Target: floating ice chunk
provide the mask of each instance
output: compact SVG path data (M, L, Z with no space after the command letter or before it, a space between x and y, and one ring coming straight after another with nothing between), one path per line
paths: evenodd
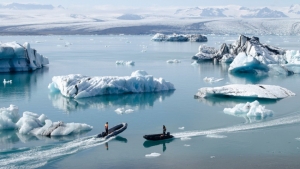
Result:
M6 108L0 108L0 130L15 129L18 127L14 124L18 121L19 117L18 111L18 107L14 105L10 105L10 107Z
M165 62L170 63L181 63L181 61L176 59L172 60L168 60Z
M154 153L144 155L146 156L144 157L151 158L152 158L160 156L162 154L158 153L154 152Z
M118 108L114 111L118 114L123 114L125 111L125 109L123 108Z
M231 108L224 108L224 113L237 116L235 115L241 116L245 115L249 117L258 117L263 119L264 118L270 116L272 116L273 112L272 110L265 109L265 106L260 105L258 101L251 102L253 103L248 102L244 104L237 104L235 107Z
M220 62L225 63L229 63L233 62L233 61L235 57L234 55L230 54L224 54L222 58L221 57Z
M97 77L90 77L77 74L73 74L65 76L53 76L52 81L48 86L51 92L60 91L63 96L70 97L79 98L96 96L100 95L115 94L132 93L155 92L166 91L171 90L175 90L173 83L168 82L161 78L155 78L151 75L149 75L144 71L139 70L132 73L131 76L119 77L115 76Z
M3 82L5 84L9 83L12 84L12 80L8 80L4 79Z
M179 42L185 42L189 41L194 42L207 42L207 37L202 35L196 34L180 35L177 34L167 35L159 33L158 33L156 34L152 37L153 42L154 41L162 41Z
M300 138L294 138L298 141L300 141Z
M184 127L180 127L177 129L184 130Z
M184 145L185 147L189 147L191 145L185 144Z
M200 45L199 48L199 52L193 56L192 60L193 59L199 61L206 61L213 60L213 59L215 56L217 52L218 51L214 49L216 48L210 47L208 47L204 45Z
M135 111L132 109L128 109L124 111L126 112L124 113L128 113L126 114L131 113Z
M215 156L210 156L210 158L215 158Z
M133 61L124 61L120 60L115 62L117 63L115 64L120 65L127 65L134 66L135 64L135 62Z
M197 61L194 61L190 64L194 66L198 65Z
M237 97L256 98L275 99L279 99L284 98L289 96L293 96L296 94L285 88L279 86L271 85L264 85L258 84L254 85L250 84L243 85L245 84L231 84L233 85L229 85L218 87L208 87L200 88L195 96L195 98L199 98L197 97L203 98L213 96L228 96Z
M210 83L221 81L224 79L222 78L216 79L213 77L205 77L203 80Z
M43 126L43 124L38 118L40 117L36 114L31 112L25 111L27 112L24 112L22 117L20 118L16 124L17 125L19 129L19 133L24 134L29 134L31 130L35 129L33 128L38 128Z
M210 135L206 135L206 137L211 138L226 138L227 136L215 134L208 134Z
M181 139L182 141L186 141L192 139L189 137L182 137Z
M9 43L1 43L0 46L0 72L21 71L28 71L35 70L49 64L49 59L37 53L36 50L31 48L29 43L26 42L22 45L16 42L11 42Z

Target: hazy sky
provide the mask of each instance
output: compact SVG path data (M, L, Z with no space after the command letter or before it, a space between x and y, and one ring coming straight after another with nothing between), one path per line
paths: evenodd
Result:
M234 5L238 5L251 7L272 6L283 6L287 7L293 4L300 4L300 0L243 0L149 0L145 1L141 0L46 0L1 0L0 3L10 3L14 2L23 3L36 3L43 4L62 5L66 7L70 7L74 5L92 6L97 5L102 5L125 6L139 7L160 6L184 6L188 7L201 6L213 6Z

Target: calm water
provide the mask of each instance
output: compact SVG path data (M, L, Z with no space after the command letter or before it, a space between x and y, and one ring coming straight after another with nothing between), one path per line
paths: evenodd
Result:
M29 111L39 114L46 114L48 118L54 121L85 123L95 127L89 132L64 137L46 138L19 134L15 131L0 131L0 167L49 168L164 168L283 168L299 168L300 146L300 111L299 97L300 91L300 75L284 76L262 76L246 75L234 76L227 73L229 65L207 62L195 66L191 65L191 58L198 50L199 45L204 45L219 47L223 42L231 43L239 36L208 36L209 43L167 43L151 42L151 36L2 36L0 40L4 42L16 41L20 43L27 41L41 54L49 58L50 62L49 66L31 73L0 73L0 80L5 79L13 80L13 84L0 85L0 107L7 107L11 104L18 105L20 116L25 111ZM54 75L81 74L92 76L129 76L134 70L144 70L155 77L161 77L173 83L177 90L169 92L104 96L76 100L63 97L59 94L50 94L47 87ZM273 116L265 119L248 119L228 115L223 113L224 108L230 108L237 104L253 100L215 98L211 99L194 99L194 95L200 87L221 86L229 83L248 84L269 84L282 86L294 92L296 96L276 101L258 100L266 108L274 111ZM111 126L127 121L129 127L117 137L104 142L92 137L104 130L104 124L107 120ZM260 41L287 49L300 49L299 37L262 36ZM146 134L158 133L162 131L162 125L166 125L168 131L177 136L174 140L153 143L145 141L142 136ZM121 107L134 109L134 113L119 115L113 110ZM115 66L115 60L135 61L135 66ZM223 81L211 84L203 81L204 77L224 78ZM146 159L145 155L153 152L160 153L159 157ZM179 59L182 63L174 64L165 63L170 59ZM190 139L184 139L182 132L187 132ZM208 134L218 134L211 137L207 137ZM72 44L65 48L66 43ZM178 127L185 127L179 131Z

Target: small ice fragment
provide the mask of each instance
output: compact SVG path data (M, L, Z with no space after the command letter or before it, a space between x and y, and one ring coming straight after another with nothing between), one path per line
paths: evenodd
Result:
M152 158L160 156L162 154L158 153L154 152L155 153L147 154L144 156L147 158Z
M298 141L300 141L300 138L294 138Z
M181 140L184 141L192 139L189 137L182 137Z
M11 84L12 82L12 80L8 80L4 79L3 82L4 84L9 83Z
M168 60L165 62L170 63L180 63L182 61L175 59L173 60Z
M191 145L185 144L184 145L185 147L189 147Z
M123 114L125 110L124 108L118 108L114 111L118 114Z
M210 158L215 158L215 156L210 156Z
M184 130L184 127L180 127L177 129Z
M127 113L131 113L135 111L132 109L128 109L124 112Z
M221 81L223 80L223 78L215 79L217 78L211 77L205 77L203 80L210 83Z

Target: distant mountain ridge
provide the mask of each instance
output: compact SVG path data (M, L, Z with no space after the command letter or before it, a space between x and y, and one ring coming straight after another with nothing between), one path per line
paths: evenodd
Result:
M178 16L200 17L224 17L245 18L282 18L289 17L290 13L296 14L300 16L300 5L296 4L289 7L289 9L287 12L284 8L280 8L280 10L276 10L272 9L269 7L257 8L251 9L247 7L232 5L227 6L223 7L196 7L192 8L180 9L176 10L174 14Z
M19 3L10 3L12 4L1 5L0 3L0 9L4 9L21 10L52 10L56 8L52 5L48 4L41 4L25 3L27 4ZM63 9L64 8L61 5L57 7Z

